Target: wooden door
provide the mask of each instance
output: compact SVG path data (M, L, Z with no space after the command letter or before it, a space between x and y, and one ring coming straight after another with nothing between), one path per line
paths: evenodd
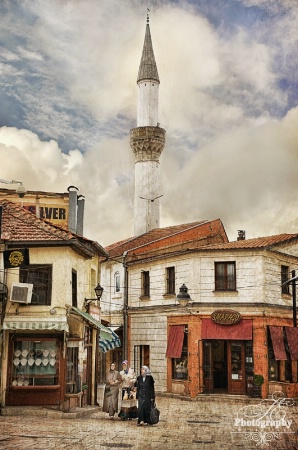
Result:
M245 343L241 341L228 341L228 394L238 394L240 395L245 394Z

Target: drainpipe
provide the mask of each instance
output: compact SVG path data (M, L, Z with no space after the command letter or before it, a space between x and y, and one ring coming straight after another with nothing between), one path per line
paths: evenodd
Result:
M123 346L124 360L128 360L128 270L126 262L127 251L123 253L123 257L122 262L124 269L124 300L123 319Z
M66 189L68 189L69 195L69 203L68 224L69 232L76 233L77 213L77 194L78 188L74 186L70 186Z
M76 234L83 236L84 215L85 198L83 195L79 195L77 198L78 209L77 210L77 219L76 230Z

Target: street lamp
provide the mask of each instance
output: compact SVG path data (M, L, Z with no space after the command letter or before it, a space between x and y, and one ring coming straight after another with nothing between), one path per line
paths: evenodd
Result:
M0 183L9 184L19 184L19 185L16 190L16 192L19 196L20 198L24 197L24 196L27 192L23 184L23 182L16 180L10 180L12 181L0 179Z
M188 293L188 289L185 284L182 284L182 285L179 290L179 293L176 298L181 306L185 307L191 300L191 298L189 294Z
M96 295L98 300L100 300L102 296L104 288L98 283L98 284L94 289Z

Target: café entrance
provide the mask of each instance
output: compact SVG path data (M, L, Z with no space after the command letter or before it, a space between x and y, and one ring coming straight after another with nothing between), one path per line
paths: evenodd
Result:
M240 395L247 394L247 387L253 373L252 346L252 341L247 341L217 340L214 339L210 340L203 340L203 363L204 393L221 393L236 394Z

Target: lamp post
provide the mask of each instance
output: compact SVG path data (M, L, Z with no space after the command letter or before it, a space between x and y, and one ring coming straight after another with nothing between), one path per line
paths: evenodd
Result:
M295 273L295 270L291 270L292 278L283 283L282 286L291 283L292 285L292 290L293 308L293 327L297 327L297 323L296 300L296 281L298 278Z
M9 180L0 179L0 183L9 184L19 184L19 185L16 190L16 192L22 199L27 192L27 191L24 186L22 181L14 180L9 181Z
M94 289L95 293L97 298L86 298L84 299L84 303L86 310L88 309L88 305L93 302L97 300L98 302L99 303L103 293L104 289L99 283L98 284Z

